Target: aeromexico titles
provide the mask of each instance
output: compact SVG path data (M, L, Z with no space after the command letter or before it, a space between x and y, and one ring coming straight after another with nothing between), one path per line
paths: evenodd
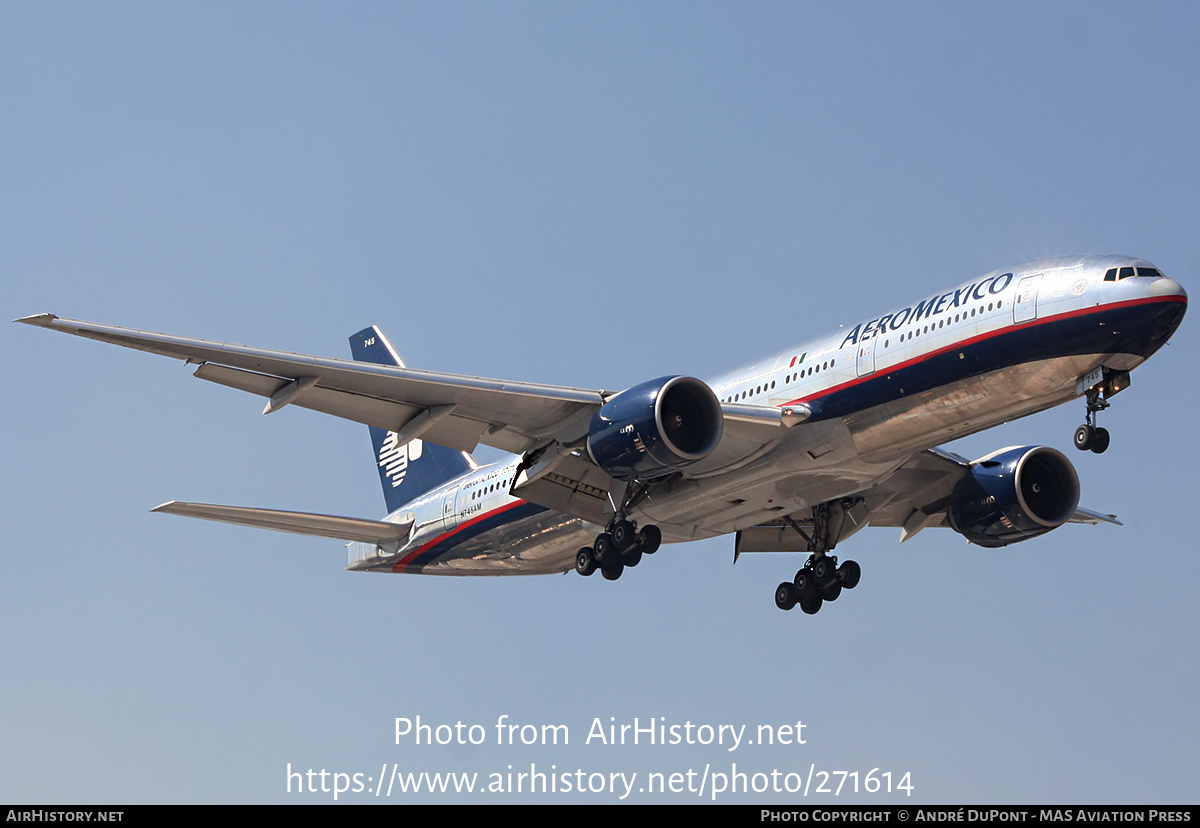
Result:
M1163 346L1184 317L1186 293L1147 261L1119 256L1083 256L1040 260L1000 270L709 382L677 375L643 382L620 393L450 375L407 368L377 327L351 336L352 362L138 331L39 314L18 321L199 363L195 376L269 398L264 414L293 404L368 424L389 514L383 521L170 500L155 511L348 540L349 570L460 575L540 574L570 570L615 580L665 543L733 534L734 557L751 552L806 552L805 564L774 590L777 606L813 613L859 583L860 566L833 555L835 547L866 525L899 527L902 541L931 526L948 527L981 546L997 547L1039 536L1066 523L1116 523L1115 517L1079 508L1079 478L1065 454L1049 447L1010 447L971 462L934 446L1075 399L1083 400L1084 422L1073 435L1076 448L1102 453L1111 439L1095 418L1130 381L1129 373ZM468 453L481 443L514 453L511 461L480 468Z
M876 336L901 330L907 325L960 308L970 307L970 302L981 303L991 297L997 297L995 301L1000 302L999 296L1011 285L1014 275L1011 271L1001 274L994 274L937 296L927 298L913 305L857 325L842 339L841 348L867 341Z

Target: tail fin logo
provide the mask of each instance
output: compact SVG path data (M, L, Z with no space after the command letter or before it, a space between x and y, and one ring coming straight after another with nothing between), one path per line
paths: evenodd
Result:
M407 474L410 464L421 458L423 451L423 441L419 438L402 445L398 443L399 435L395 432L388 432L380 448L378 464L383 469L393 488L399 487L403 482Z

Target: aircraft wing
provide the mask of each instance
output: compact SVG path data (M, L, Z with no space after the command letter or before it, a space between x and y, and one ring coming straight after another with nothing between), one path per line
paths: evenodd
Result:
M555 439L566 444L585 434L593 414L604 402L603 391L480 378L249 347L60 318L52 314L39 314L16 321L199 364L194 376L269 398L264 414L291 404L403 434L404 442L418 437L459 450L472 451L481 443L519 454Z
M613 482L580 451L581 442L588 432L592 417L613 392L447 374L396 366L284 352L67 319L46 312L15 321L199 364L194 373L199 378L269 398L264 415L293 404L397 433L401 444L419 437L460 451L473 451L480 443L518 454L552 447L555 457L573 454L578 478L606 493ZM709 474L759 456L782 437L786 429L807 414L768 407L726 404L722 439L712 454L689 469L689 476ZM556 494L544 503L532 489L522 496L552 508L570 506ZM592 505L561 510L586 518L593 513Z
M841 524L835 535L836 542L841 542L868 525L901 528L900 541L905 542L927 527L950 527L947 512L955 486L970 471L971 462L960 456L940 449L932 449L915 454L882 482L848 498L854 504L836 515ZM738 532L734 555L750 552L808 551L807 541L793 528L792 523L806 530L813 524L809 514L796 514L785 520L775 520ZM1105 523L1122 525L1115 515L1101 513L1079 507L1067 522L1093 524Z
M870 526L901 527L901 542L908 540L924 528L931 526L949 527L946 512L953 489L962 477L968 474L971 463L961 456L942 450L933 449L915 455L884 482L864 493L868 503L874 501L875 505L870 508ZM1106 523L1121 525L1116 516L1078 508L1068 522L1093 524Z

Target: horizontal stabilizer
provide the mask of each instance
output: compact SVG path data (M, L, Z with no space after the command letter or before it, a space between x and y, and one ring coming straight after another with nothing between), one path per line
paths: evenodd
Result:
M1067 521L1071 523L1082 524L1092 524L1107 523L1120 526L1124 525L1114 515L1101 513L1080 507L1078 507L1073 515Z
M412 526L411 522L397 523L337 516L246 507L171 501L154 508L152 511L299 534L381 545L401 541L407 537Z

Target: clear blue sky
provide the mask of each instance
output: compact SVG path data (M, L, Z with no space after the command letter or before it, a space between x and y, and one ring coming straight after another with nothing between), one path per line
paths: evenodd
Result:
M1194 291L1199 270L1196 4L572 3L12 3L0 5L0 301L10 318L40 312L312 353L344 356L350 332L379 323L413 367L615 389L672 372L711 376L993 269L1039 256L1110 252L1146 257ZM4 410L0 580L0 802L298 802L330 799L286 794L286 766L377 775L384 762L415 771L520 771L646 772L820 770L911 772L915 802L1195 802L1200 751L1200 634L1194 505L1197 324L1190 319L1103 417L1114 444L1104 457L1074 453L1087 507L1119 513L1125 527L1069 527L1009 550L981 551L949 531L929 531L901 548L895 530L865 530L839 551L863 565L862 586L813 618L776 610L771 592L803 559L765 554L732 564L732 538L667 548L613 585L597 578L443 579L346 573L341 544L150 514L153 505L176 498L378 517L384 509L364 427L294 408L260 418L261 400L194 380L180 363L15 325L0 326ZM594 717L718 725L806 723L804 746L610 747L583 743ZM1044 444L1067 450L1083 403L1010 424L951 446L974 457L1006 445ZM487 725L490 743L478 747L394 745L393 718L421 716L423 722ZM492 726L504 713L515 723L568 725L570 746L497 747ZM771 793L720 802L899 802L898 795L800 797ZM538 801L607 803L614 795L556 795ZM632 794L632 802L695 802L695 796ZM475 794L472 803L532 801Z

